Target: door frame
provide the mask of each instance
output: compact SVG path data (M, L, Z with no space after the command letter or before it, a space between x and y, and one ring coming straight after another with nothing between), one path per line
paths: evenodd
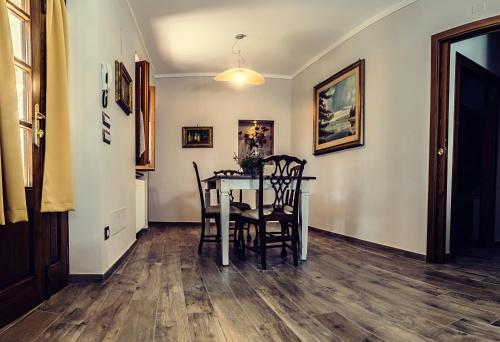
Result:
M32 225L30 240L32 250L30 250L30 274L0 289L0 328L24 314L67 285L69 270L68 220L68 212L54 213L41 213L41 198L43 179L43 169L45 142L42 138L40 147L32 145L32 166L34 171L31 187L25 188L29 218L29 223L17 223ZM30 28L31 41L32 83L38 85L31 88L32 92L31 111L35 113L35 104L39 104L39 108L42 113L46 113L46 15L43 1L37 0L29 0L31 21ZM43 120L40 128L45 129Z
M450 29L432 36L431 49L431 97L430 120L429 167L427 248L426 261L433 263L444 263L446 259L446 225L447 203L447 169L449 152L448 147L449 87L450 65L450 45L455 42L492 32L500 30L500 16L495 16Z

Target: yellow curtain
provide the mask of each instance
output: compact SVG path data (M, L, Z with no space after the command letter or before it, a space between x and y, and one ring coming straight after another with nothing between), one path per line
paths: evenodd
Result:
M0 1L0 73L1 77L0 98L0 224L3 225L7 222L16 223L16 222L27 221L27 215L21 151L18 110L13 49L7 9L5 0Z
M47 34L47 80L45 150L44 170L41 212L61 212L74 210L71 153L70 136L68 90L68 38L66 6L64 0L47 0L46 30Z

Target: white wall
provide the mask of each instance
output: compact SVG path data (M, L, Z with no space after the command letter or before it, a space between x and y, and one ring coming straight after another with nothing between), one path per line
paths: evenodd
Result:
M98 6L95 0L90 1L69 1L67 5L69 17L70 48L69 85L72 148L75 203L77 210L69 213L69 237L70 273L101 273L102 267L102 230L101 226L102 182L100 170L102 166L102 161L97 152L102 148L98 139L100 132L100 124L97 118L99 112L98 91L99 83L98 72L95 67L89 71L88 66L95 65L98 58L98 25L87 25L89 18L96 18L98 13Z
M70 214L70 274L103 274L131 245L135 240L135 122L134 115L127 116L115 103L114 88L114 60L122 61L131 75L135 76L134 58L136 51L142 58L146 55L131 15L125 1L120 0L68 1L69 24L71 48L70 63L70 86L71 120L76 211ZM100 75L100 62L109 62L112 67L112 86L109 92L108 107L104 110L111 118L111 134L112 142L110 146L102 142ZM111 226L111 239L104 241L104 226ZM113 218L113 212L121 210L122 216Z
M483 1L488 6L484 12L473 14L472 7L479 2L475 0L420 0L365 29L332 51L294 78L292 96L292 119L293 153L308 160L306 172L319 178L312 190L310 224L315 227L422 254L426 253L428 173L429 121L430 95L430 39L431 35L469 22L500 13L500 2L496 0ZM360 58L366 58L366 146L317 157L312 156L312 130L313 86Z
M200 221L200 205L192 162L196 161L200 169L201 177L209 177L214 170L229 168L234 169L238 167L232 159L233 153L237 151L238 119L252 119L275 120L275 153L291 153L291 125L290 121L291 105L291 80L268 79L265 85L256 87L252 86L237 88L227 83L215 82L211 77L187 77L156 79L157 93L156 136L156 171L150 175L149 215L151 221L170 222L193 222ZM183 149L181 142L181 127L198 125L214 127L214 149ZM250 194L245 194L245 200L251 200Z

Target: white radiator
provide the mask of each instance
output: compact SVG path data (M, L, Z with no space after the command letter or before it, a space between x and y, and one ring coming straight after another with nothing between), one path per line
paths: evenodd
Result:
M147 227L146 214L146 199L147 195L146 186L146 182L143 180L136 179L136 232L138 232L142 229Z

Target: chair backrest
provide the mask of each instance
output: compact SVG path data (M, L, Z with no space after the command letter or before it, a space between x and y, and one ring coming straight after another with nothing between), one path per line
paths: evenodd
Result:
M236 170L217 170L219 171L214 171L214 175L216 176L221 175L243 175L243 172Z
M203 212L205 209L205 203L203 190L199 174L198 167L196 163L197 162L193 162L193 168L194 166L196 176L200 199L201 209Z
M294 197L295 191L294 189L289 188L286 193L285 197L285 201L286 205L291 206L293 206L294 201ZM297 178L299 176L300 168L301 170L300 165L297 165L291 168L291 174L293 178Z
M269 179L274 195L274 200L272 204L272 212L269 216L289 216L298 217L298 209L300 190L302 175L306 161L292 156L284 155L274 155L262 159L259 164L259 190L258 194L259 198L259 217L264 217L263 203L264 191L263 187L265 178ZM271 169L271 173L264 177L264 168L267 163ZM292 189L293 181L295 186Z
M243 175L243 172L236 170L217 170L219 171L214 171L214 175L216 176L221 175ZM232 189L229 194L230 198L230 201L232 202L234 201L234 197ZM241 203L243 199L242 198L243 191L241 190L239 190L239 199ZM217 191L217 203L220 203L220 193L221 192Z

